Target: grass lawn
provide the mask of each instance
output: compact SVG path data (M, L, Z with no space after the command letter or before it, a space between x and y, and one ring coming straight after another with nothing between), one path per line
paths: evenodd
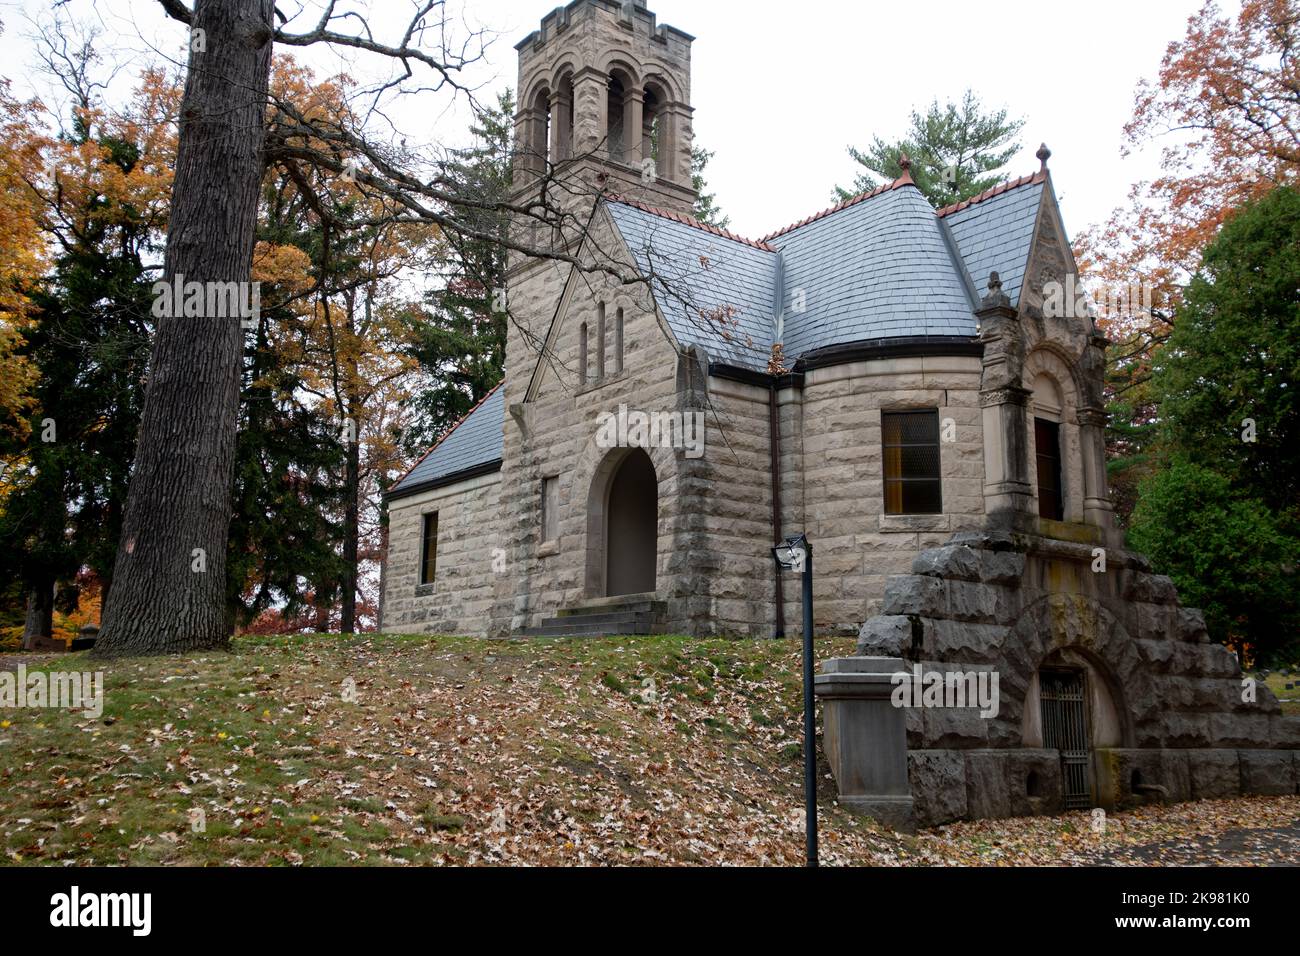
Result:
M651 638L498 642L453 637L240 638L231 653L99 663L79 654L43 659L58 670L106 670L106 702L101 719L55 710L0 710L0 861L12 864L344 865L361 864L800 864L802 857L799 643ZM1203 837L1243 828L1263 837L1300 819L1300 798L1271 798L1152 808L1112 817L1105 836L1093 833L1088 812L1047 819L964 823L912 837L894 835L835 806L835 788L823 765L820 820L824 862L845 864L1084 863L1176 837L1182 826ZM817 658L852 652L852 638L819 641Z

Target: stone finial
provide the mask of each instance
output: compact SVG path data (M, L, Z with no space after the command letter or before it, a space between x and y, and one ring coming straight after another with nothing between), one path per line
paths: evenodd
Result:
M1040 159L1040 172L1046 173L1048 169L1047 163L1052 154L1050 149L1043 142L1036 154L1036 158Z
M987 293L981 302L980 307L981 312L995 308L1010 308L1010 299L1003 291L1002 282L998 273L994 270L989 276Z

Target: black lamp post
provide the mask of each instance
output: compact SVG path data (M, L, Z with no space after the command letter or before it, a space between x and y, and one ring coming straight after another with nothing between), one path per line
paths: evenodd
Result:
M788 538L771 550L778 568L802 574L804 731L806 840L807 865L814 868L818 865L817 842L815 704L814 699L813 644L812 547L803 533Z

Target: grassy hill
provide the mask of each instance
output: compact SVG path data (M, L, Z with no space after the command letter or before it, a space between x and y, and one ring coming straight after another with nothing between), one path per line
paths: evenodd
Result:
M802 857L799 643L652 638L489 642L450 637L240 638L230 654L99 663L77 655L56 658L60 670L105 668L107 697L102 718L51 710L0 710L0 858L8 863L189 864L800 864ZM1086 812L1049 819L968 823L913 837L897 836L834 805L835 788L823 764L820 820L824 863L861 864L1083 862L1160 839L1182 818L1198 833L1286 825L1300 817L1300 798L1284 798L1153 809L1115 817L1105 837L1093 833ZM820 640L818 658L852 652L851 639Z

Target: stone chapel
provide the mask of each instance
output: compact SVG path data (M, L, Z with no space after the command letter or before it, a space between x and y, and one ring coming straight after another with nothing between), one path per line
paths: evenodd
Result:
M552 242L569 260L511 254L507 294L510 320L504 381L391 488L381 627L391 632L508 636L671 634L770 638L798 630L800 579L776 572L770 548L788 534L803 531L813 544L816 626L821 633L857 633L862 657L1000 671L1003 705L991 721L968 711L907 711L906 742L917 821L949 819L1248 792L1296 792L1300 782L1300 721L1283 718L1267 688L1245 703L1236 657L1208 638L1200 613L1180 607L1172 583L1124 545L1108 500L1102 390L1106 343L1087 314L1044 309L1050 289L1076 273L1043 147L1038 170L947 208L933 209L908 175L758 240L699 223L692 215L691 35L658 22L642 1L576 0L551 12L520 45L514 205L568 209L562 220L524 217L512 228L523 243ZM703 423L702 448L674 441L691 421ZM1075 707L1083 724L1059 740ZM634 427L638 417L664 424L650 432Z

